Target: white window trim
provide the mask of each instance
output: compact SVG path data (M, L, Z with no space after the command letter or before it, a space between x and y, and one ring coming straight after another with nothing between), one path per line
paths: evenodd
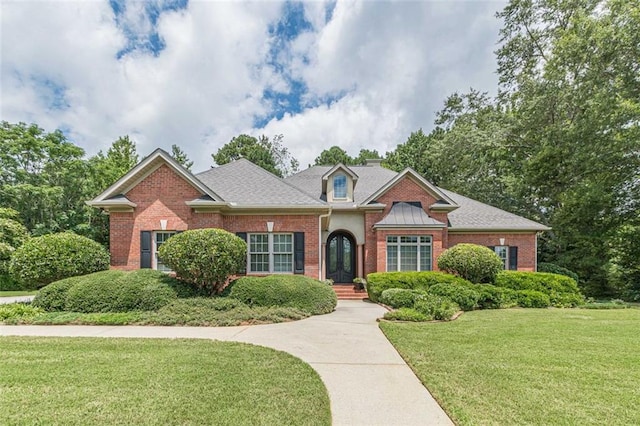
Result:
M262 233L259 232L255 233L247 233L247 254L246 263L247 261L246 274L249 275L279 274L294 274L295 250L294 246L295 242L293 233ZM251 271L251 262L250 241L252 235L268 235L268 254L269 264L268 271ZM274 235L291 235L291 243L292 251L289 253L281 252L275 253L274 248ZM291 254L292 261L291 262L291 271L275 271L274 254ZM265 253L256 253L260 255Z
M385 268L386 272L402 272L400 268L401 262L401 253L400 246L413 246L413 243L400 243L400 237L419 237L416 244L417 248L417 271L433 271L433 235L387 235L385 243ZM421 246L426 246L430 247L430 268L427 270L421 270ZM390 271L388 263L388 248L390 244L397 247L396 262L397 266L395 270ZM398 238L397 243L389 243L388 238L390 237L394 237ZM421 243L421 237L429 237L429 243Z
M151 264L153 270L158 270L158 257L157 234L172 234L168 237L170 237L176 234L178 232L175 230L165 230L161 231L153 231L152 234L152 256L151 254L152 266ZM174 271L170 270L166 271L162 270L161 272L170 273Z
M503 265L503 269L505 270L509 270L509 246L503 245L499 245L501 246L494 246L494 252L502 259L500 260L504 260ZM504 248L505 250L505 258L503 259L500 255L498 251L499 249L503 249Z

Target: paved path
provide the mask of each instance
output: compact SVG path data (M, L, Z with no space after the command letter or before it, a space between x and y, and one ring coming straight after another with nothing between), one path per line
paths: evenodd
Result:
M328 390L334 425L404 425L452 425L451 421L381 332L375 320L383 315L384 309L376 304L360 301L339 301L335 312L290 323L233 327L161 327L139 326L0 326L0 335L47 336L145 337L150 338L197 338L244 342L266 346L293 354L311 365L320 375Z
M30 301L35 297L33 296L12 296L10 297L0 297L0 304L8 304L18 302L25 302Z

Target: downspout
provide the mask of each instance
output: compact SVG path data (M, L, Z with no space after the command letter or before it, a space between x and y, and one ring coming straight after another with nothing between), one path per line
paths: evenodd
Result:
M319 264L319 280L322 281L323 279L323 256L324 254L322 248L322 219L331 216L331 207L329 207L329 211L325 214L318 216L319 222L318 226L319 236L319 252L318 250L319 258L318 257Z
M535 250L534 255L535 253L534 262L534 272L537 272L538 270L538 237L540 233L538 232L536 232L535 237Z

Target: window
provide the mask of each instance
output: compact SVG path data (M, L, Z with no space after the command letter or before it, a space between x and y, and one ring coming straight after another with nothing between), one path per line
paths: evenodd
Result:
M347 177L343 174L339 174L334 176L333 181L333 199L347 199Z
M293 272L293 234L249 234L248 257L249 272L254 273L289 273Z
M387 271L428 271L432 269L431 260L431 236L387 236Z
M509 247L507 246L495 246L494 249L495 253L500 257L503 262L503 269L508 270L509 268Z
M155 269L164 272L173 272L170 268L162 262L158 255L159 250L162 244L168 240L172 236L177 233L174 231L156 231L154 234L154 247L153 247L155 262Z

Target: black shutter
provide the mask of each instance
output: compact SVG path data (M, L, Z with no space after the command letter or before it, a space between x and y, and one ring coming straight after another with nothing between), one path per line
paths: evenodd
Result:
M236 232L236 236L242 239L246 244L247 240L247 233L245 232ZM247 266L245 262L244 268L241 268L238 272L238 274L246 274Z
M152 231L140 231L140 268L152 268Z
M304 274L304 255L305 251L304 232L294 232L294 274Z
M517 270L517 266L518 262L517 258L518 256L518 247L516 246L513 246L509 247L509 270Z
M495 246L488 246L489 249L495 252Z

